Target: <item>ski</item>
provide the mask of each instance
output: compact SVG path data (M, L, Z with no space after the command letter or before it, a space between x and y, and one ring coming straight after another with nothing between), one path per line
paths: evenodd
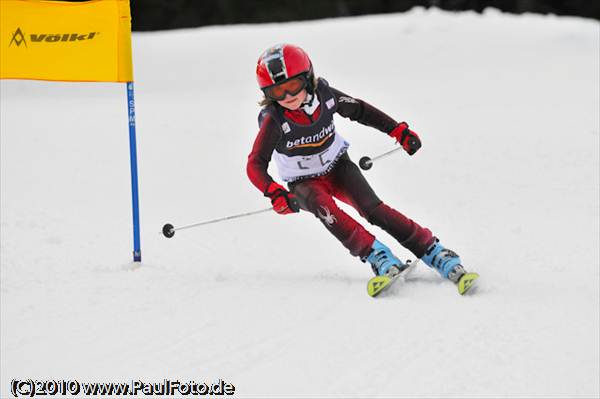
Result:
M372 297L376 297L386 290L397 280L402 277L403 278L411 271L412 271L418 262L418 258L416 261L412 261L408 260L404 269L399 272L397 268L393 268L395 271L382 276L377 276L372 278L368 281L367 288L368 295Z
M465 273L459 280L457 285L458 291L460 295L463 295L470 291L476 285L475 282L479 277L480 276L476 273Z
M408 273L412 271L418 262L418 260L411 262L409 259L406 263L407 267L401 271L397 272L398 268L394 268L395 271L383 276L377 276L372 278L368 281L367 288L368 295L372 297L376 297L387 290L400 278L404 279ZM476 288L476 281L480 276L476 273L465 273L456 284L459 295L464 295L470 292L474 292L473 288Z

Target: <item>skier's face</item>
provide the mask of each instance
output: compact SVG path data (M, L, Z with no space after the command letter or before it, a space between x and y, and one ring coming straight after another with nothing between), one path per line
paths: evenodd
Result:
M286 108L290 110L295 110L299 109L302 104L305 100L307 96L307 90L303 90L297 94L293 96L287 93L286 97L282 100L277 101L279 105Z

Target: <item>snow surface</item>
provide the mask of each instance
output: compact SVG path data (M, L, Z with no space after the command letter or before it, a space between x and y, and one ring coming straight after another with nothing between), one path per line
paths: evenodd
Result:
M235 385L238 397L599 397L599 134L599 25L597 21L549 16L460 13L418 9L402 14L281 24L227 26L134 35L143 264L135 269L131 262L131 220L127 120L124 85L1 81L1 398L8 397L11 378L125 381L140 378L150 382L170 378L210 381L221 378ZM354 258L309 214L283 216L269 213L180 232L170 241L158 233L166 221L176 226L267 207L269 203L247 180L244 163L255 136L259 94L254 81L255 60L265 47L283 41L299 44L310 52L317 73L341 90L366 100L412 126L423 138L423 148L413 158L399 152L364 172L382 199L427 227L460 254L466 267L483 275L477 295L461 298L452 285L422 264L394 295L372 300L365 292L371 268ZM349 152L354 159L387 151L394 146L389 137L339 117L336 128L353 144ZM368 227L404 259L411 255L382 231Z

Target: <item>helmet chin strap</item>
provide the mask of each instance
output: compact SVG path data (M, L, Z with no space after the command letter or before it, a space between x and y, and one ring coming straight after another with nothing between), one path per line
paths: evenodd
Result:
M307 96L303 102L302 104L311 107L315 97L314 94L307 92Z
M318 106L319 104L316 94L307 93L307 97L303 103L302 104L303 109L308 113L312 115Z

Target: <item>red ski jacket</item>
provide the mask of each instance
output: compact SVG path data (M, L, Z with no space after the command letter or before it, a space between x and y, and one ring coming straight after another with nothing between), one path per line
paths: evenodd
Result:
M263 194L273 180L267 171L274 150L282 137L281 127L275 122L271 116L267 115L262 121L251 152L248 157L247 168L247 173L250 180ZM330 86L328 86L336 98L338 104L336 112L343 117L389 134L398 124L393 118L364 101L350 96ZM309 125L318 119L321 111L322 103L321 103L310 113L303 107L293 111L285 109L283 115L288 120L300 125Z

